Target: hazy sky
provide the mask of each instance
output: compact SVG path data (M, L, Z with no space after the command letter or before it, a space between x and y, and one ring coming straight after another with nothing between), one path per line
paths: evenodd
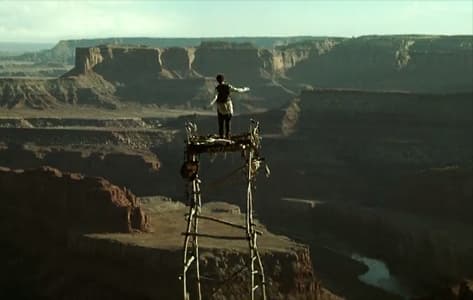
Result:
M339 36L356 36L370 34L473 34L473 0L418 1L410 0L392 1L386 0L344 1L340 0L324 1L311 0L301 1L258 1L242 0L238 1L220 0L206 1L202 0L186 1L154 1L98 0L52 1L40 0L32 1L18 0L14 1L0 0L0 41L21 42L55 42L61 39L130 36L163 37L257 36L286 36L290 35Z

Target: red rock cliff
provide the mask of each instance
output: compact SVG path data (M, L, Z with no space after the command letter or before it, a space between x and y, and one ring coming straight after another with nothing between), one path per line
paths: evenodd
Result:
M48 167L43 167L39 169L25 171L0 168L0 184L1 204L4 208L3 213L7 220L11 219L12 224L20 224L18 228L30 231L25 224L31 224L33 229L39 229L42 233L54 235L62 235L68 232L120 232L147 231L149 227L149 220L141 208L138 199L127 190L123 190L102 178L84 177L78 174L70 173L62 173L58 170Z

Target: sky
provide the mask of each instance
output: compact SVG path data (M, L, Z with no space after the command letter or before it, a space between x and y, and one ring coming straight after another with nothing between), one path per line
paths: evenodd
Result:
M97 0L58 0L54 1L42 0L0 0L0 42L21 42L52 43L65 39L116 37L224 37L237 36L340 36L347 37L374 34L473 34L473 0L363 0L340 0L324 1L320 0L288 1L264 0L260 1L244 0L235 1L225 0L192 0L157 1Z

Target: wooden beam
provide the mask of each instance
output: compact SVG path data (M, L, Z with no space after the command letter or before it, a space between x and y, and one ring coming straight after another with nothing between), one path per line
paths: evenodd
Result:
M219 239L238 240L246 240L249 238L245 236L224 236L218 235L204 234L189 232L183 232L182 235L185 235L194 236L208 238Z

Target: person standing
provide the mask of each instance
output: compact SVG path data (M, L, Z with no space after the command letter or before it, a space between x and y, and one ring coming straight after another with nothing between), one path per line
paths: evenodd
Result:
M210 104L211 106L217 103L218 128L220 137L223 138L223 137L228 138L230 137L231 124L231 120L233 113L233 106L232 101L230 97L230 92L235 92L242 93L247 92L251 89L249 87L237 88L225 82L223 74L218 74L216 77L218 84L216 88L215 87L216 92L214 97Z

